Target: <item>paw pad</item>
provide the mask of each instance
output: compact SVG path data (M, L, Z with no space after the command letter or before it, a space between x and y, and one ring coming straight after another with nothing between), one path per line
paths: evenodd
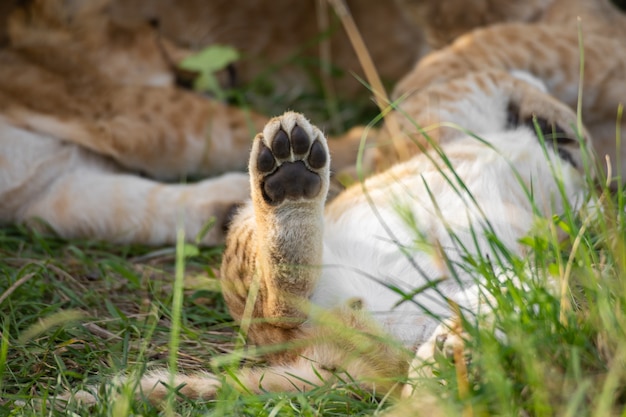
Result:
M322 170L327 167L329 161L328 152L322 141L323 137L316 128L312 128L313 134L309 134L305 128L295 123L290 131L282 125L268 137L259 136L260 143L258 145L255 165L260 177L260 187L264 200L271 205L278 205L287 200L315 199L321 192L323 185ZM266 129L265 135L269 134Z
M266 147L263 143L260 143L261 149L258 155L257 162L257 167L261 173L268 173L272 171L275 167L275 161L274 156L270 150L270 149Z
M289 139L286 133L282 129L277 132L276 136L272 139L272 149L273 153L276 158L284 159L289 157L291 152Z

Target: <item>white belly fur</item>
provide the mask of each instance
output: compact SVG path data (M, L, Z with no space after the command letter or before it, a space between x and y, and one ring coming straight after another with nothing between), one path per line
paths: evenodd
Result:
M356 297L389 332L407 345L419 344L427 339L437 324L425 310L443 318L450 315L446 298L450 298L462 306L472 308L476 292L472 289L478 278L459 268L455 268L458 279L454 279L432 243L439 242L449 260L460 261L464 251L453 240L448 230L453 232L469 254L496 257L483 233L487 218L499 240L513 253L521 254L522 249L517 241L531 229L534 218L532 206L522 187L533 188L534 202L543 215L562 212L563 203L548 162L536 136L526 127L515 130L483 136L497 151L471 137L460 138L446 145L445 152L456 172L478 204L480 211L439 159L432 161L425 155L418 155L411 160L367 181L366 188L374 207L362 192L348 207L346 201L335 201L328 207L325 222L323 273L312 297L313 302L327 308L334 307ZM549 151L557 172L561 171L568 200L573 207L581 203L581 176L576 170ZM405 302L398 306L401 296L385 286L392 285L407 292L440 278L446 278L436 288L421 293L413 298L414 302ZM398 213L412 213L413 227ZM442 173L435 168L434 162L440 165L454 186L449 184ZM334 203L346 205L340 210L333 210Z

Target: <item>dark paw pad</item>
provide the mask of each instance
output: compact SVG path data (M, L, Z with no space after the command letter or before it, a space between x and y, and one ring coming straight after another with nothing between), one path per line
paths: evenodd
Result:
M279 204L286 199L296 200L302 198L314 198L320 192L322 183L319 175L309 170L302 160L294 162L285 162L272 174L267 177L263 185L264 198L271 204Z
M260 150L257 157L257 167L259 171L263 173L267 173L271 172L275 168L276 162L274 156L270 150L270 149L266 147L262 142L260 145Z
M266 142L260 141L256 157L256 168L261 175L259 184L263 197L268 204L277 205L287 200L313 199L319 195L323 187L323 180L319 171L326 167L329 161L327 150L320 138L316 137L317 131L311 135L301 126L296 124L290 131L284 129L284 126L277 130Z
M327 156L326 151L320 142L316 141L312 144L308 160L308 162L311 167L315 169L320 169L325 166L327 160Z
M290 144L289 139L287 135L283 130L279 130L274 137L271 145L274 156L281 159L288 158L290 154Z
M310 140L307 134L304 129L297 125L295 125L291 133L291 137L292 147L295 154L300 155L304 155L309 149L310 144Z

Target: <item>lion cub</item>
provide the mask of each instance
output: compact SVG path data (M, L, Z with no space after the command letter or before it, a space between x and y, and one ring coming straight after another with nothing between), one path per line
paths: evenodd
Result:
M382 393L395 389L397 383L430 359L436 348L451 349L459 342L452 305L469 315L489 313L479 291L480 279L462 264L465 257L501 259L499 249L490 244L490 236L496 236L508 252L524 255L519 239L529 231L537 217L548 217L583 203L583 149L565 127L575 120L575 113L542 91L540 82L527 76L522 79L505 73L474 73L458 80L424 90L431 94L463 87L466 92L447 115L448 119L470 130L444 129L432 147L350 188L325 205L329 182L331 157L324 134L300 113L289 112L270 120L254 140L249 162L251 199L232 220L221 270L224 298L252 344L281 346L285 349L269 356L269 367L240 369L233 379L205 373L190 375L149 372L139 383L141 394L156 404L166 396L170 385L186 398L211 398L225 381L253 392L308 390L322 383L331 383L345 373L364 386ZM551 121L520 116L519 109L529 104L550 109ZM428 111L414 113L418 124L430 118ZM508 280L506 261L499 261L503 280ZM79 391L77 398L93 402L91 394ZM534 122L545 130L541 136L535 131ZM410 349L417 349L412 367Z

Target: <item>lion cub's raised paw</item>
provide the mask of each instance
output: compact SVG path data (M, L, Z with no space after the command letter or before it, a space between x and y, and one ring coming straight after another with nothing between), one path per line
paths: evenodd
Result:
M324 206L329 186L330 157L326 140L323 134L302 115L294 112L286 112L281 116L271 119L254 140L249 162L252 204L243 209L235 220L229 237L222 267L223 282L259 275L267 295L261 301L263 309L258 318L269 324L271 329L294 329L308 318L303 308L319 278L323 250ZM226 283L224 293L229 302L232 312L235 298L241 307L234 315L243 314L247 300L247 291L242 293L230 293ZM257 331L253 326L250 332L258 335L268 331L267 327ZM249 264L241 264L240 259L253 257Z
M310 124L308 120L300 114L292 112L286 112L281 116L274 118L268 122L263 131L256 136L251 154L249 167L251 176L253 198L257 203L261 200L271 206L278 206L288 201L296 201L300 202L325 200L328 188L330 158L325 137L318 128Z

